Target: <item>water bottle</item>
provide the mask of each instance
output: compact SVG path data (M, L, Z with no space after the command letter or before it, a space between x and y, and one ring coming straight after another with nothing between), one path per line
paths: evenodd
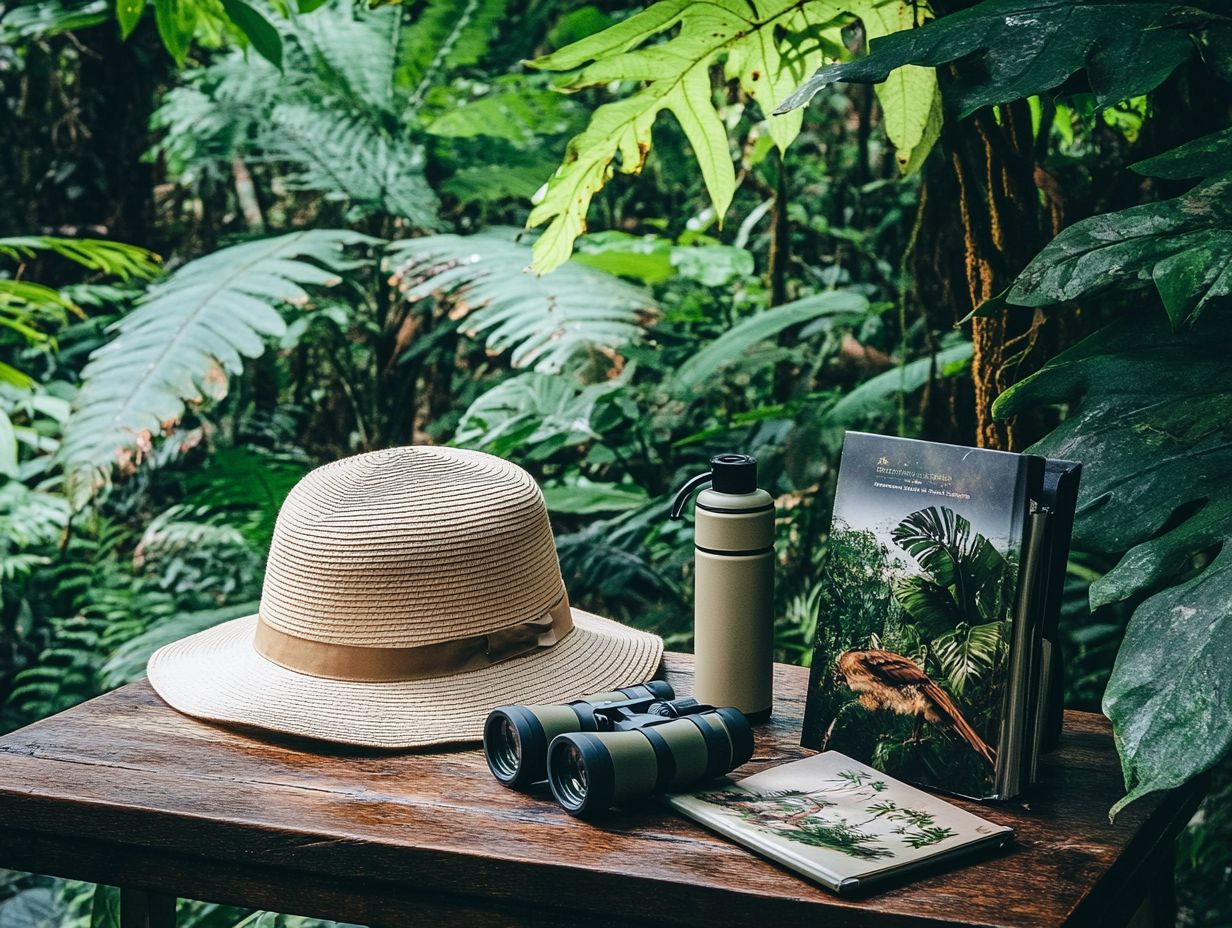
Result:
M709 484L697 497L695 508L695 697L704 704L737 707L754 722L766 720L771 713L773 678L773 592L775 521L775 504L769 493L757 487L757 461L751 455L728 453L711 458L711 470L688 481L678 492L672 506L671 519L680 519L692 492Z

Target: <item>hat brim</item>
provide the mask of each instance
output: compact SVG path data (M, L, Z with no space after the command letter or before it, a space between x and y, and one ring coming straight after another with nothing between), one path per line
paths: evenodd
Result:
M481 740L484 721L491 710L501 705L557 703L649 680L659 667L664 647L661 638L573 608L574 629L552 647L477 670L450 676L407 681L365 683L320 678L288 670L262 657L253 646L257 615L235 619L163 647L150 658L147 675L153 688L170 706L185 714L210 721L355 746L388 749L408 749Z

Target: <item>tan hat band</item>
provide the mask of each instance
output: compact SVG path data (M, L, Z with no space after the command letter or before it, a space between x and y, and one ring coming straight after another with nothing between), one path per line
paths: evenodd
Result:
M391 648L351 646L302 638L274 628L260 618L256 625L254 647L263 657L289 670L322 678L360 682L387 682L417 680L451 675L479 669L556 644L574 628L567 594L563 593L560 601L543 617L472 637L410 647Z

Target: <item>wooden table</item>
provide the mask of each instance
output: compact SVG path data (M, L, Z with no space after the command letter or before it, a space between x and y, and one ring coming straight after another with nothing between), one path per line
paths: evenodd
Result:
M968 807L1017 829L1018 842L1001 856L853 901L840 898L652 805L595 826L571 819L550 801L509 791L492 780L479 750L398 755L311 751L301 744L273 744L186 718L165 706L142 681L0 738L0 866L122 886L126 926L169 926L177 896L385 926L628 925L764 926L935 925L1027 926L1124 923L1156 888L1170 886L1173 839L1199 802L1197 788L1156 795L1135 803L1111 826L1105 812L1122 791L1107 721L1093 714L1068 713L1062 746L1043 763L1044 781L1028 803ZM761 728L749 773L803 755L797 744L808 673L798 667L777 667L775 720ZM667 655L667 677L682 695L691 691L691 657Z

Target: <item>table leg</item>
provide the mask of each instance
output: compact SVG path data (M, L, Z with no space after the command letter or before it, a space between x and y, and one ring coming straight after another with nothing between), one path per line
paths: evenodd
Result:
M123 887L120 890L120 914L121 928L176 928L176 897Z

